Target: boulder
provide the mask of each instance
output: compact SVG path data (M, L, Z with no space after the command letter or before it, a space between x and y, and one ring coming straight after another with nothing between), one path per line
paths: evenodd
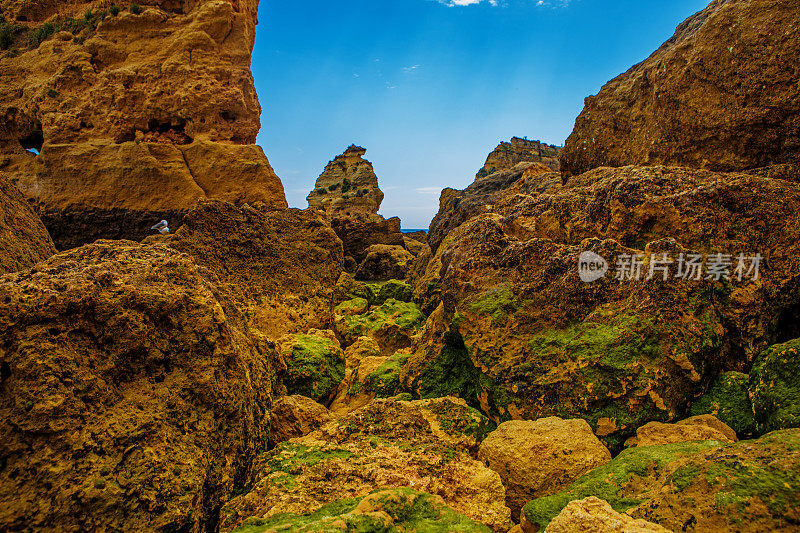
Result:
M310 398L298 395L280 397L273 405L269 441L271 447L290 439L304 436L318 429L330 419L330 412L322 405Z
M749 376L740 372L731 371L721 374L709 390L694 402L691 407L691 415L697 415L708 414L712 415L734 430L739 436L754 436L756 429L756 423L751 400L749 396L748 387Z
M402 349L409 348L412 344L412 339L426 320L417 304L390 299L379 306L372 309L365 314L345 316L336 315L335 330L346 347L362 336L372 337L378 344L383 355L390 355Z
M251 490L231 500L221 513L221 532L231 531L248 521L277 520L286 513L301 515L317 512L324 506L343 499L362 498L377 491L406 487L441 497L447 506L473 520L487 525L492 531L506 533L511 526L510 511L505 504L505 491L499 475L472 458L466 451L475 448L488 429L488 420L461 400L453 398L441 398L433 400L409 401L394 399L376 400L302 438L280 444L276 449L266 453L257 461Z
M373 280L375 281L397 279L405 279L409 273L414 256L403 247L389 245L377 244L369 247L366 252L366 256L359 266L354 277L359 280Z
M358 531L402 531L412 533L427 533L433 531L456 531L466 533L489 533L493 530L450 509L441 497L419 492L409 488L396 488L378 491L367 496L338 500L324 506L312 513L301 512L284 514L269 519L251 518L244 523L248 531L261 532L290 530L295 531L323 531L332 533Z
M572 501L551 521L545 530L545 533L572 533L576 532L589 533L671 533L667 529L642 519L634 519L627 515L618 513L607 502L595 497L590 497L580 500Z
M519 517L522 506L531 499L556 493L585 473L611 460L611 454L592 432L585 420L565 420L555 417L531 421L515 420L504 422L484 439L480 446L478 458L483 461L493 470L499 473L506 488L506 501L515 517Z
M285 336L278 340L279 351L286 366L283 382L289 395L299 394L324 404L331 401L345 374L345 358L338 342L332 332L326 331L312 330L305 334L296 334Z
M143 245L127 241L101 241L57 255L28 270L5 276L0 284L0 432L0 530L175 530L196 531L215 528L220 506L242 487L258 450L266 447L271 401L279 359L267 339L249 330L245 319L209 271L194 264L188 256L163 245Z
M800 90L796 83L795 58L800 57L800 38L796 6L791 0L756 0L752 1L714 1L678 26L674 35L648 58L606 84L597 95L586 98L584 108L560 155L562 171L569 177L602 166L648 165L686 166L724 171L751 169L778 163L795 164L794 176L798 176L797 166L800 161Z
M262 205L238 207L227 202L213 200L203 202L186 215L183 226L171 236L151 238L191 256L196 263L207 268L216 274L223 285L247 314L251 327L274 339L286 334L304 333L311 329L329 329L333 324L334 286L343 269L342 246L324 216L311 210L272 210Z
M26 269L56 253L56 249L46 229L39 218L20 193L12 184L0 176L0 275Z
M770 347L760 356L750 373L749 389L759 433L780 429L800 427L800 371L800 339Z
M711 440L722 442L734 442L738 440L734 431L719 420L710 415L702 415L673 424L650 422L637 430L637 446L649 446L683 442Z
M545 528L570 502L593 496L607 501L616 512L652 522L672 531L692 530L702 532L737 530L747 532L792 530L800 507L800 482L798 463L800 456L800 429L773 432L759 439L728 444L712 441L667 444L626 449L611 461L587 474L561 492L529 502L523 509L525 520L533 527Z

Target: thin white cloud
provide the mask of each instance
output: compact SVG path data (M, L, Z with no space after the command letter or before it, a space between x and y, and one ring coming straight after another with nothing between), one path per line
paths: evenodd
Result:
M415 191L420 194L431 195L438 195L441 193L442 189L441 187L422 187L420 188L416 188Z
M418 65L406 66L408 67L403 67L403 72L407 74L412 73L418 69L419 69L421 65L417 64Z
M442 4L449 7L462 7L482 4L483 3L487 3L492 6L498 6L507 1L505 0L435 0ZM536 3L537 6L546 7L565 7L569 4L571 0L530 0Z

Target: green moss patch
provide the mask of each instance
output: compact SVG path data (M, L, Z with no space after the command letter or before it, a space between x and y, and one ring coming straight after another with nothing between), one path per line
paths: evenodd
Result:
M415 331L424 323L425 317L417 305L412 303L390 299L366 314L345 317L345 323L348 333L355 337L394 326L404 330Z
M400 377L400 371L410 357L410 354L396 354L389 357L389 359L378 367L375 371L364 377L361 387L367 390L375 392L376 396L380 398L384 398L393 396L399 392L401 388Z
M593 496L606 500L619 513L640 505L645 499L636 491L629 488L642 485L640 480L651 477L653 473L681 456L703 452L721 444L715 441L680 443L658 446L651 446L627 449L610 462L582 476L565 490L554 495L529 501L524 507L522 511L530 522L544 529L555 516L571 501Z
M493 323L499 323L503 322L508 314L512 314L519 310L521 306L510 287L506 285L502 285L482 295L474 302L469 306L472 311L480 315L486 315L490 316Z
M759 433L763 433L780 429L800 427L800 338L786 343L773 346L760 355L750 374L749 389Z
M756 428L756 423L751 402L748 391L748 383L749 377L745 374L737 372L724 372L716 381L711 388L694 403L691 408L691 416L706 414L711 414L729 426L741 436L751 436L755 434Z
M283 354L287 365L284 381L288 393L306 396L318 401L328 398L343 380L345 371L345 361L344 354L335 341L327 338L313 335L295 335L290 348Z
M277 515L267 520L251 519L237 532L252 533L271 531L392 533L397 532L444 533L456 531L466 533L490 533L490 529L459 514L443 504L441 500L429 494L418 492L408 488L399 488L377 492L363 498L354 498L339 500L326 505L314 512L303 515L290 513Z

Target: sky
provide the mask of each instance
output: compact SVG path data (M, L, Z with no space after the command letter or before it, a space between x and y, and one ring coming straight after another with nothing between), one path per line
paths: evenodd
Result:
M284 185L290 207L307 208L306 197L327 163L353 143L365 147L385 195L380 214L401 217L404 229L427 228L438 207L439 192L445 187L463 188L470 184L491 150L502 141L517 136L562 145L569 135L586 96L597 93L604 83L646 58L674 33L676 25L708 4L707 0L333 0L278 1L261 0L252 69L262 108L262 129L257 139Z

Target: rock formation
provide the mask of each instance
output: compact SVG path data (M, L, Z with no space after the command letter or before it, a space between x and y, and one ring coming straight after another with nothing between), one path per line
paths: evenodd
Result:
M142 9L109 10L109 2L20 2L0 1L0 6L12 39L0 65L0 174L5 174L36 204L58 247L72 247L102 237L142 239L152 224L166 217L177 227L182 216L202 198L218 198L238 203L262 202L272 207L287 207L282 187L261 149L253 145L258 130L260 109L249 68L255 33L257 1L205 0L188 2L150 1ZM25 149L38 149L39 155L33 158Z
M330 217L332 226L343 242L345 256L350 267L349 271L354 272L366 259L372 246L381 245L408 249L405 239L401 231L401 220L396 217L385 219L377 213L384 196L378 185L378 180L371 163L363 158L367 150L352 144L346 151L330 162L317 180L315 188L307 197L309 207L325 212ZM377 270L375 264L381 262L373 260L360 279L377 280L387 280L397 277L405 277L402 266L398 267L396 261L385 262L391 268L385 271ZM415 242L409 248L420 251Z
M548 145L539 141L533 141L517 137L513 137L510 142L501 142L489 155L484 165L476 175L476 179L480 179L494 173L510 169L521 163L540 163L552 170L557 172L560 168L558 160L559 147Z
M594 496L608 502L616 512L657 524L671 531L692 530L698 532L733 531L751 532L768 531L790 531L796 527L794 518L800 510L799 468L800 446L800 429L772 432L757 440L725 445L715 441L703 441L631 448L623 452L611 461L583 477L562 492L529 502L522 511L531 527L545 527L572 501Z
M510 511L505 505L505 492L499 476L467 453L482 436L479 431L486 419L459 399L450 398L416 401L407 401L393 398L373 402L302 438L287 442L262 455L257 463L252 488L249 492L231 500L222 513L221 530L226 532L247 521L266 521L285 513L302 514L313 512L337 500L341 503L351 498L361 498L373 491L398 487L408 487L439 496L454 510L489 526L493 531L505 533L511 527Z
M334 286L343 269L342 246L325 217L311 210L273 210L263 206L237 206L218 200L202 202L185 216L184 225L172 235L150 237L153 242L166 242L170 247L187 254L198 264L216 273L220 284L246 315L250 326L276 341L282 335L304 333L313 328L328 329L333 325Z
M745 170L780 163L795 164L794 176L800 163L800 89L797 83L797 71L792 66L800 53L800 23L796 3L791 0L714 0L707 8L688 19L678 27L674 35L647 59L606 84L598 95L586 98L585 107L560 155L562 169L566 176L576 175L600 166L649 165L674 165L725 171Z
M483 440L477 457L500 474L506 488L506 502L517 520L522 506L530 500L558 492L584 474L610 461L612 456L593 433L584 420L565 420L555 417L533 421L514 420L503 423Z
M214 275L193 263L189 257L163 245L142 245L131 242L103 241L59 254L31 269L7 276L0 285L0 409L3 437L0 441L0 529L7 530L214 530L221 505L241 488L257 451L267 444L269 412L277 355L263 337L251 333L234 305L218 287Z
M53 243L45 227L17 189L9 182L0 177L0 275L26 269L56 253Z
M362 147L351 145L345 152L329 162L324 171L316 181L315 189L307 196L309 207L322 209L334 218L342 216L351 217L361 214L376 215L385 196L378 186L378 180L371 163L363 158L367 150Z
M627 515L618 513L606 502L595 497L591 496L580 500L571 501L547 526L545 533L573 533L579 531L583 533L670 533L670 531L656 524L640 519L634 519Z

